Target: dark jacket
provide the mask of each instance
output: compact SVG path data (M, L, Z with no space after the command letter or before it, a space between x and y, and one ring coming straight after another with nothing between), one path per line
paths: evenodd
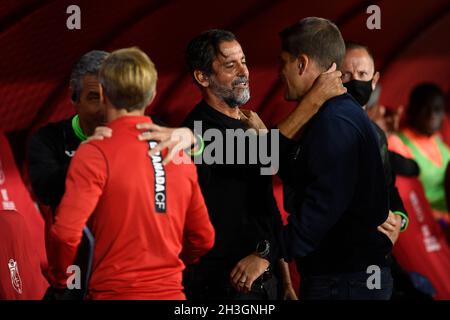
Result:
M71 119L67 119L56 123L51 123L41 128L32 136L29 144L28 153L29 174L33 190L39 202L51 206L54 211L63 197L65 187L65 179L70 161L81 141L75 134L71 124Z
M291 200L289 223L282 232L287 250L287 257L296 259L300 272L305 275L366 271L369 265L387 266L392 244L388 237L377 230L377 226L381 225L387 218L389 209L388 190L376 134L366 114L350 95L346 94L328 100L307 125L298 143L281 136L280 140L281 176L285 184L294 191L294 196Z

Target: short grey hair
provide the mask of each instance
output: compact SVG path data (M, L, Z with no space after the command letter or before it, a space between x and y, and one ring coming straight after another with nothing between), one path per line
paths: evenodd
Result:
M84 76L89 74L94 75L98 75L98 73L104 60L106 59L109 53L105 51L96 50L92 50L81 57L75 64L72 70L70 78L70 85L72 89L73 93L71 98L73 102L79 102L80 97L82 89L82 79Z

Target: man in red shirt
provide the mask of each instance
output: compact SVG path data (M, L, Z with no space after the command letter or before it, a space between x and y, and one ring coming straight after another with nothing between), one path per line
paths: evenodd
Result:
M105 60L99 73L101 102L105 107L108 123L115 133L111 139L89 141L81 145L70 164L66 184L66 191L56 214L55 222L51 229L48 251L51 283L56 288L67 288L67 268L73 263L84 226L86 222L95 237L95 246L92 273L88 290L88 299L185 299L182 284L182 272L185 263L192 263L212 248L214 241L214 233L197 179L196 167L187 158L180 164L169 163L163 167L161 153L157 153L149 159L146 152L157 143L140 141L136 138L139 132L135 124L153 121L144 115L145 108L155 97L157 74L153 64L143 52L136 48L116 50Z

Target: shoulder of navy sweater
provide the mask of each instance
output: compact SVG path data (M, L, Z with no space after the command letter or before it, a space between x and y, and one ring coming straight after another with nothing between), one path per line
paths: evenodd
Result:
M371 128L370 120L365 112L352 96L346 93L344 94L327 100L320 110L316 113L316 125L329 125L337 121L342 121L346 123L363 135L367 128Z

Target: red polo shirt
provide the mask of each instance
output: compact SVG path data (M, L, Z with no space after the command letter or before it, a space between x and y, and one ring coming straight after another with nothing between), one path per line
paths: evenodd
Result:
M110 123L113 133L113 137L82 144L71 161L66 182L66 191L56 214L55 222L50 231L50 242L48 252L51 278L54 287L66 287L67 268L74 260L81 237L83 227L87 222L95 238L94 258L91 278L89 284L89 299L184 299L182 280L183 260L188 263L194 262L214 245L214 233L197 179L196 166L183 154L187 163L162 166L160 155L150 158L147 153L150 147L148 142L139 141L136 124L151 121L147 116L123 116Z

